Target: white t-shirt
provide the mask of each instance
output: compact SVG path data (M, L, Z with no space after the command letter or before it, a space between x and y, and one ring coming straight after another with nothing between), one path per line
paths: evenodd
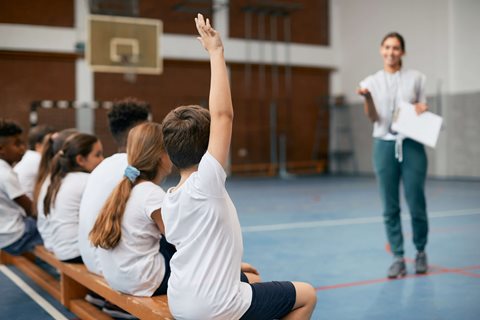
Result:
M48 178L42 186L37 204L38 214L38 228L44 242L46 248L54 253L57 259L62 260L72 259L80 256L78 241L79 210L80 202L89 174L84 172L73 172L67 174L63 180L59 189L55 200L53 204L50 208L50 213L45 217L43 202L50 182Z
M240 274L243 251L242 234L235 208L225 188L226 173L218 161L207 152L199 163L198 171L193 173L181 186L174 190L170 188L166 195L162 211L162 216L168 241L175 246L177 251L170 262L171 274L168 285L168 296L170 310L176 319L239 319L251 305L252 293L250 285L240 281Z
M390 133L389 130L391 124L393 111L397 107L399 102L404 101L412 104L419 103L426 103L425 87L426 77L421 73L415 70L400 70L392 74L381 70L369 76L360 82L360 88L367 88L370 92L376 108L379 120L374 123L373 133L373 137L380 138L384 140L395 140L396 136Z
M126 153L117 153L105 159L91 172L84 192L80 206L80 213L79 232L78 236L80 251L83 261L89 271L93 273L101 275L102 273L99 260L96 251L97 249L91 245L89 238L89 234L93 227L100 211L108 198L114 189L121 180L124 174L124 171L128 164Z
M0 158L0 248L6 247L12 244L21 238L25 231L25 225L23 220L26 214L23 208L16 203L13 199L17 198L22 195L25 194L21 187L16 174L8 163Z
M35 184L38 174L41 157L40 153L32 150L28 150L24 155L20 162L15 165L14 170L17 174L20 183L26 195L31 199L33 199L33 192Z
M104 277L112 288L119 291L137 296L151 296L161 284L165 274L165 261L163 255L159 252L160 246L161 233L151 215L156 210L161 209L165 193L160 187L151 182L142 182L134 187L127 202L122 221L122 231L121 240L115 248L110 250L98 249L97 251Z

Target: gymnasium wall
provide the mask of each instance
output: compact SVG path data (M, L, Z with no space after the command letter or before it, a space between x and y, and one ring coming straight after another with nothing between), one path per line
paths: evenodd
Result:
M141 17L162 19L164 28L160 48L164 63L164 73L158 76L138 75L133 83L126 80L123 74L90 73L82 52L75 52L75 44L86 40L85 18L88 11L85 0L57 1L32 1L21 0L14 2L0 1L0 64L13 73L0 73L0 115L16 118L28 129L28 111L32 100L77 100L83 102L95 100L113 100L127 96L134 96L150 102L154 120L160 121L171 108L180 104L207 104L210 73L208 56L195 39L194 14L174 9L175 5L186 1L172 0L161 1L140 0L139 13ZM242 172L274 174L279 168L272 160L271 131L285 136L287 167L293 171L318 172L325 169L328 146L328 113L319 111L324 97L329 95L330 71L335 67L332 50L329 46L329 0L298 0L302 9L292 15L292 44L284 44L285 30L283 20L277 16L277 41L255 41L255 35L247 41L242 33L246 22L241 10L248 2L240 0L231 0L229 9L222 5L225 1L213 1L212 6L199 8L210 16L224 39L226 60L230 71L236 116L231 152L232 169ZM47 110L39 115L40 122L51 122L61 128L75 126L81 130L97 133L104 143L107 155L116 150L106 126L106 110ZM266 39L272 40L272 21L266 20ZM274 149L274 162L278 161L280 146L276 137ZM274 103L277 113L271 118L271 107ZM254 16L253 25L258 26L258 16Z
M360 173L371 174L371 125L362 113L361 100L354 92L360 79L383 67L378 51L380 40L386 32L397 30L405 36L407 44L406 67L418 69L428 75L427 92L431 109L444 117L445 123L436 150L429 149L429 175L440 177L479 178L480 145L476 139L480 134L480 81L476 78L480 71L480 44L476 33L480 28L480 2L475 0L407 0L403 1L365 0L297 0L303 9L291 15L293 44L282 42L286 35L280 20L265 20L263 37L259 34L260 17L252 18L250 40L246 39L246 17L242 10L249 1L229 0L230 11L224 5L225 1L215 0L207 10L214 8L212 20L224 39L226 57L230 71L236 109L236 119L231 153L232 167L240 171L272 172L272 150L279 157L279 141L272 147L271 132L285 134L287 160L292 170L316 171L319 163L326 163L330 137L336 128L329 128L329 112L325 108L325 97L329 95L344 95L349 103L355 155ZM0 1L0 116L16 116L26 126L30 101L41 99L87 101L120 98L128 93L149 101L152 105L155 120L159 121L173 105L184 102L205 104L208 97L209 68L207 55L197 42L190 13L172 11L177 0L140 0L140 16L163 19L165 32L161 39L160 49L166 72L160 76L137 76L137 85L126 82L122 75L92 74L81 55L75 52L75 44L85 40L86 0L43 0L35 1L19 0L14 2ZM53 116L45 114L61 126L75 125L83 131L96 131L106 142L107 154L115 150L106 128L104 111L64 110ZM274 122L270 120L272 103L278 107ZM286 84L291 82L292 99L286 98ZM185 68L193 68L196 78L190 77ZM277 83L272 82L273 71L278 75Z
M371 153L371 125L363 114L362 101L355 93L358 82L368 75L382 68L382 61L379 52L380 41L385 34L391 31L398 31L405 37L407 54L404 58L405 67L421 70L427 77L427 94L431 110L444 116L444 124L436 149L427 148L429 159L429 175L440 177L480 178L480 145L477 140L480 135L480 83L477 76L480 72L480 44L478 40L480 2L475 0L431 0L417 1L413 0L399 1L367 0L362 1L346 0L332 0L333 14L332 20L340 21L334 27L340 41L336 53L339 57L339 70L334 76L336 86L332 89L334 94L345 94L350 104L351 125L354 132L354 145L360 173L372 174Z

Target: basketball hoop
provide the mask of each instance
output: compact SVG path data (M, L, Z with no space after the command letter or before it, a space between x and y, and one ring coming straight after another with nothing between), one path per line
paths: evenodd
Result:
M135 83L137 79L137 73L135 69L136 63L137 60L138 62L138 56L133 55L129 54L123 54L119 57L121 57L120 63L124 66L125 66L125 71L123 75L123 79L127 82L131 83Z
M89 18L89 24L87 54L87 61L94 72L110 72L123 73L125 81L132 82L136 82L136 74L161 74L162 70L162 61L160 54L159 42L162 31L162 21L150 19L91 15Z

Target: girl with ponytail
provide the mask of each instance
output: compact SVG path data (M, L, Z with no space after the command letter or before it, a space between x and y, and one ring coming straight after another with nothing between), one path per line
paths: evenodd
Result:
M47 249L53 252L58 259L64 262L82 263L78 245L78 215L80 202L89 174L103 159L102 143L93 135L78 133L69 136L53 158L48 175L44 180L40 190L37 203L38 219L38 228Z
M174 247L165 241L161 209L165 192L158 186L166 176L170 173L172 165L163 145L162 129L159 124L149 122L138 125L129 131L127 143L127 149L128 165L124 173L124 177L111 194L102 209L89 236L91 242L95 247L99 247L98 254L103 275L110 286L119 291L138 296L148 296L166 294L167 283L170 272L169 261L175 251Z
M42 145L41 159L40 161L38 174L36 180L34 187L33 194L33 209L35 214L37 214L37 206L40 190L45 181L49 174L50 166L53 158L63 145L66 139L71 135L77 133L77 129L71 128L69 129L65 129L59 132L52 133L45 136Z

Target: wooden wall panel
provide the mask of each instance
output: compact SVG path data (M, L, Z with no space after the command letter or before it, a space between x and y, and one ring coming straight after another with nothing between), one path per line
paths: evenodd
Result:
M0 51L0 97L0 117L13 119L20 123L26 132L29 127L29 115L31 103L38 100L75 100L75 55L23 52L16 52ZM75 126L75 110L44 109L39 111L39 124L44 123L50 124L59 129Z
M163 21L164 33L189 34L197 34L194 23L194 19L199 11L212 19L211 9L212 7L211 1L199 2L192 1L191 3L178 8L178 5L188 1L176 0L164 0L160 1L156 0L141 0L139 3L139 8L140 16L146 18L159 19Z
M278 67L278 88L272 87L271 67L252 66L250 71L241 64L230 64L232 91L235 113L231 152L232 166L239 168L263 168L268 171L270 160L270 105L273 100L277 103L277 115L275 122L279 134L284 132L287 137L287 162L293 167L299 164L326 160L328 145L328 113L319 112L320 108L319 104L320 98L328 95L329 81L329 70L309 68L292 68L291 95L286 85L285 67ZM130 83L120 74L96 73L95 78L95 100L115 100L130 96L149 102L151 106L154 121L161 122L164 116L173 108L180 105L191 104L207 105L209 92L210 68L208 62L191 62L166 60L164 74L157 76L137 76L136 83ZM115 152L115 147L108 131L107 122L104 110L97 110L96 114L95 131L104 142L107 155ZM263 73L266 81L261 81Z
M290 19L291 30L290 37L292 42L319 45L329 45L329 0L307 0L285 1L235 0L231 0L229 14L229 27L230 37L235 38L247 38L246 25L248 22L245 12L245 7L264 8L270 3L276 6L283 3L289 6L298 4L300 9L291 12ZM251 13L251 21L250 26L251 30L250 38L255 39L264 39L269 40L274 38L278 41L283 41L287 38L285 32L284 18L280 16L270 15L265 14L262 16L257 12ZM271 32L271 25L276 25L276 34ZM262 21L264 25L263 37L262 34Z
M274 69L270 66L263 67L256 65L250 67L239 64L231 65L232 92L235 110L235 118L231 152L233 168L246 171L258 171L267 170L272 174L279 168L271 168L271 138L272 124L276 127L277 138L284 133L287 141L286 161L289 167L311 167L318 162L326 162L328 146L329 118L328 113L325 108L321 108L322 97L328 96L329 84L329 70L325 69L305 68L291 68L291 77L286 77L286 69L281 66ZM272 104L276 104L276 116L271 116ZM279 145L277 145L277 159L279 159ZM291 85L287 84L290 78Z
M61 27L74 27L74 0L18 0L12 1L4 0L0 0L0 23L39 25Z
M208 62L194 62L165 60L163 74L159 75L137 75L137 80L133 83L129 82L124 79L124 75L118 74L95 73L95 99L103 101L117 100L127 97L134 97L145 101L150 104L154 121L161 122L165 115L176 106L188 104L196 104L207 105L209 92L210 78L210 67ZM108 131L108 127L104 125L106 122L106 116L101 114L105 111L97 110L96 131L106 143L106 148L107 155L116 149L107 141L113 141Z

